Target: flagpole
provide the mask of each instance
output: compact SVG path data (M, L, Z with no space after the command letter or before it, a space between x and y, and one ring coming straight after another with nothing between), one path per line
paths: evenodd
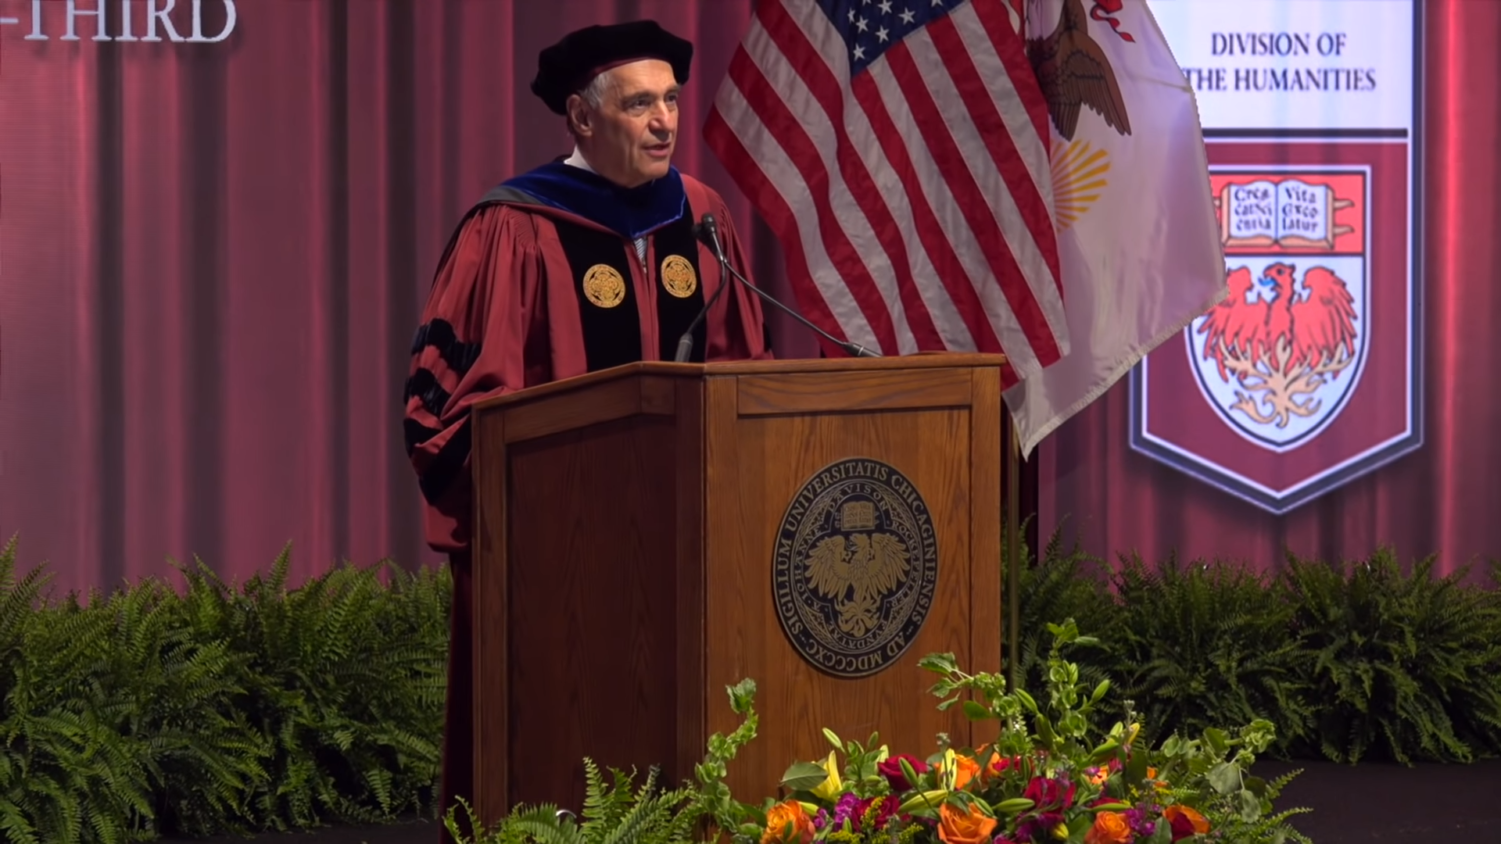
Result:
M1008 422L1010 448L1006 463L1006 509L1007 567L1008 642L1007 679L1008 689L1015 692L1019 679L1018 675L1020 622L1019 615L1019 494L1020 490L1019 463L1021 454L1019 436L1014 424Z
M1007 462L1006 522L1007 538L1007 595L1009 640L1008 645L1007 676L1008 690L1015 692L1019 679L1018 675L1020 622L1019 577L1019 502L1020 485L1019 466L1021 453L1019 435L1013 420L1008 419L1009 437L1011 447ZM1027 33L1026 23L1029 3L1025 0L1017 0L1015 5L1018 15L1018 30L1025 37Z

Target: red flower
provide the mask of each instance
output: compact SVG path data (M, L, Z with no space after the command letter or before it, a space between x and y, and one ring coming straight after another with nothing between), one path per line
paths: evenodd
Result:
M901 766L901 761L906 760L917 775L925 774L929 769L927 764L908 754L901 754L889 757L878 765L878 773L886 779L893 792L899 793L914 787L916 783L909 783Z
M1172 838L1175 842L1193 835L1207 833L1210 829L1209 823L1200 813L1189 807L1181 805L1170 805L1164 811L1164 816L1170 823Z
M1073 782L1063 779L1047 779L1035 776L1028 784L1022 796L1033 801L1038 812L1045 812L1051 810L1066 810L1072 806L1077 786Z
M856 816L858 820L856 827L857 831L878 831L883 830L889 821L896 816L899 805L899 801L894 797L877 796L863 800L859 804ZM869 814L869 825L864 822Z

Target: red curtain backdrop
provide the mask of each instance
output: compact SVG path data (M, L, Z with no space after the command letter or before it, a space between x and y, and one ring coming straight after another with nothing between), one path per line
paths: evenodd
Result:
M66 41L66 3L43 3L45 41L30 41L30 2L0 0L0 17L21 17L0 31L0 536L19 536L22 564L50 563L60 588L112 587L126 578L169 573L168 559L200 558L233 578L264 570L288 541L298 579L344 558L363 564L388 556L408 565L436 560L419 539L419 495L402 446L398 419L410 339L439 254L459 214L497 181L572 150L562 123L528 92L538 50L579 26L652 16L698 45L683 110L677 164L724 192L757 250L755 269L775 289L782 287L775 244L700 142L700 125L750 13L750 0L238 0L232 35L220 43L93 41L97 18L76 17L77 41ZM783 355L816 354L816 344L776 319L772 327ZM204 0L202 32L210 38L226 22L223 0ZM192 3L179 2L171 20L184 37L193 32ZM104 0L109 35L121 33L120 0ZM145 3L134 3L133 33L146 34Z
M1425 443L1422 449L1279 518L1130 451L1128 383L1123 382L1049 439L1036 457L1042 538L1062 523L1066 538L1077 538L1086 550L1112 560L1119 551L1159 560L1176 551L1180 558L1237 559L1263 566L1278 566L1285 550L1330 560L1364 557L1385 543L1407 558L1438 554L1444 572L1481 558L1501 557L1501 398L1495 393L1493 372L1501 368L1501 290L1496 283L1501 210L1497 149L1501 141L1501 55L1493 43L1501 27L1501 1L1426 0L1425 129L1422 169L1426 215L1423 270Z
M537 50L579 25L654 16L699 46L683 113L679 165L723 191L753 239L758 277L785 294L776 245L698 139L703 116L749 16L752 0L238 0L235 31L220 43L94 41L95 18L76 18L77 41L64 41L66 3L43 2L45 41L28 41L31 3L0 0L0 16L21 18L0 28L0 539L19 536L23 565L48 561L61 588L86 588L169 571L166 560L200 557L231 578L263 570L289 541L298 578L346 558L365 564L387 555L407 565L436 560L420 543L418 494L400 442L398 405L417 311L450 228L468 203L501 179L569 150L562 124L528 93ZM1129 452L1125 384L1052 437L1031 463L1044 538L1062 517L1092 551L1239 557L1274 564L1283 548L1330 557L1359 555L1386 541L1408 555L1440 550L1450 564L1501 550L1501 449L1493 433L1501 417L1486 374L1501 358L1495 283L1501 58L1490 42L1501 27L1501 1L1428 0L1426 169L1426 443L1423 450L1279 520ZM807 335L773 315L774 338L782 357L817 353ZM223 0L205 0L202 32L212 37L224 24ZM171 17L179 34L192 33L192 3L180 2ZM104 0L110 34L120 34L120 0ZM134 3L133 32L145 34L144 3Z

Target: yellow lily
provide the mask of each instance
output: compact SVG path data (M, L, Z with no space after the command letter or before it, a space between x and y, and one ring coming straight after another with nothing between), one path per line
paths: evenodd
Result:
M828 772L828 776L823 783L811 790L814 795L825 800L833 800L842 790L842 782L838 770L836 752L831 751L829 755L821 766Z

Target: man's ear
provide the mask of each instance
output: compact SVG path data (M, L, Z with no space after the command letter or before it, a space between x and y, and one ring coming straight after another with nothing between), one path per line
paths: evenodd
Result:
M581 95L575 94L570 96L566 103L569 126L573 133L582 137L588 137L592 132L592 115L588 106Z

